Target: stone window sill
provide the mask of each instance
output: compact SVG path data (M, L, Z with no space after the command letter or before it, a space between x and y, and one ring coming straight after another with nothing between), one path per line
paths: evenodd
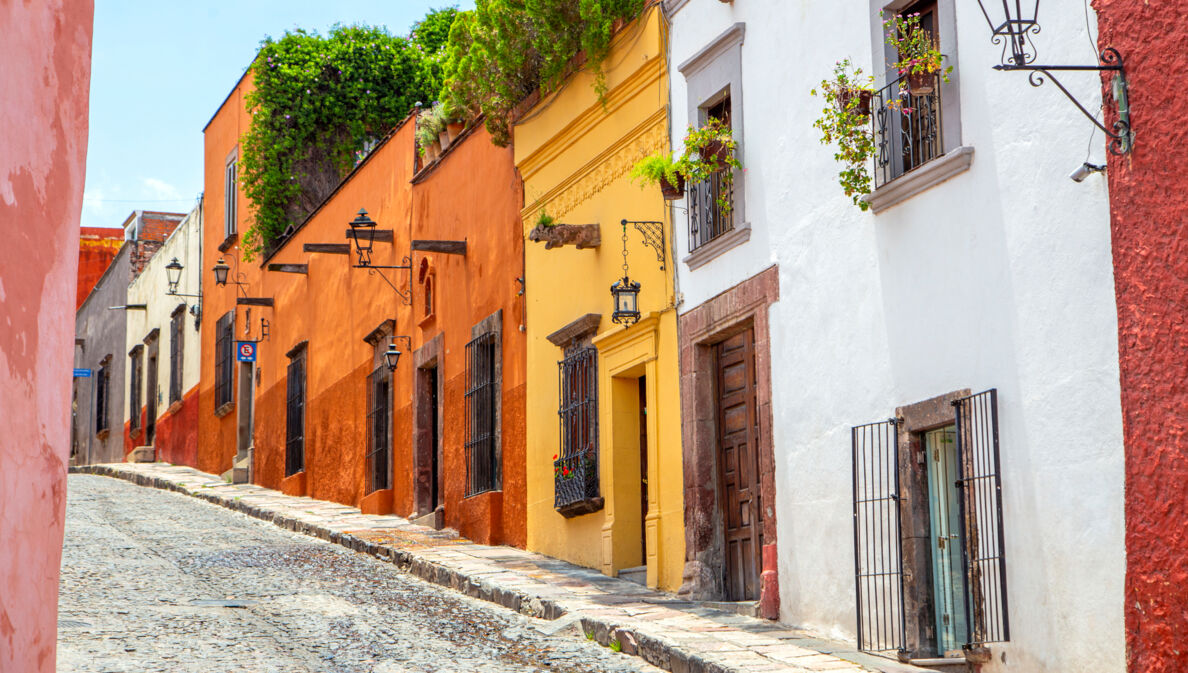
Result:
M231 233L226 237L222 243L217 246L220 252L226 252L234 245L238 238L238 233Z
M217 417L223 417L229 414L233 410L235 405L234 401L230 401L225 403L217 408L213 414Z
M746 243L749 239L751 231L749 224L722 235L703 245L688 255L682 260L690 270L694 270L704 265L733 248Z
M961 146L901 176L877 189L863 199L871 205L872 212L878 214L969 169L973 158L974 148L970 146Z

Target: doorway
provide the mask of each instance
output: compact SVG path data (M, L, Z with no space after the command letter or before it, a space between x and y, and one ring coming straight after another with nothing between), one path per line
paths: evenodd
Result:
M640 511L640 555L646 562L647 556L647 518L649 509L648 472L647 409L647 379L645 375L638 379L639 431L639 451Z
M146 403L145 446L155 446L155 429L158 407L158 358L154 343L148 359Z
M715 346L715 368L718 441L718 466L724 558L723 598L728 601L751 601L759 598L759 579L762 569L763 527L763 509L761 505L759 467L754 334L751 328L728 338Z
M924 433L927 470L931 556L938 653L942 656L961 651L962 645L968 641L968 626L963 587L960 530L959 494L956 483L959 478L956 451L956 426L950 425Z
M441 438L442 412L440 360L435 357L430 361L417 367L415 377L413 469L413 503L415 516L422 517L443 511L444 493L441 484L442 445ZM444 516L437 516L431 521L420 522L438 528L444 525Z
M441 415L439 392L439 368L435 366L427 369L428 403L430 414L429 430L430 434L429 444L430 448L430 490L430 510L434 511L442 505L440 483L441 444L439 434Z

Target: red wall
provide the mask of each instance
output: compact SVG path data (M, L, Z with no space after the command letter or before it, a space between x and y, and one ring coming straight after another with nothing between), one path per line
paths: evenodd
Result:
M157 420L154 442L156 460L179 465L197 466L198 430L198 388L196 386L182 396L181 400L173 405Z
M93 12L92 0L40 0L33 2L2 0L0 6L0 224L5 239L0 249L0 310L5 328L0 329L0 407L6 423L0 437L0 672L52 673L56 666L58 585L66 499L66 471L70 448L71 369L81 211L87 142Z
M124 230L116 228L82 227L81 231L78 262L76 301L75 310L79 308L108 267L123 244Z
M1188 104L1188 0L1137 2L1130 0L1094 0L1100 23L1100 45L1116 47L1124 58L1129 81L1132 121L1137 140L1130 155L1110 158L1108 168L1119 331L1120 370L1126 453L1126 516L1127 572L1125 604L1129 671L1155 673L1188 671L1188 649L1181 640L1188 627L1188 318L1188 156L1188 127L1184 119Z

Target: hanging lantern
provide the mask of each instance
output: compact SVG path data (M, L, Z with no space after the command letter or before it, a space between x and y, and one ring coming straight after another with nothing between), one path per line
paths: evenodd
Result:
M221 256L212 270L215 275L215 281L218 286L226 286L228 274L230 268Z
M181 274L183 267L175 256L165 267L169 286L168 294L172 295L176 294Z
M614 304L614 310L611 318L614 323L629 326L640 320L640 313L638 309L638 295L641 287L639 283L632 281L626 275L610 287Z
M401 353L397 348L395 343L395 339L391 339L388 348L384 354L386 366L388 367L389 371L395 371L398 365Z
M359 266L370 266L370 256L373 246L373 236L377 223L369 218L367 211L361 208L358 212L357 217L349 223L359 262Z

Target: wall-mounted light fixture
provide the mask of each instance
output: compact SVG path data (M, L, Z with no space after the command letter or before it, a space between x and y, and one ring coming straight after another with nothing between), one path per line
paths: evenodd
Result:
M615 282L610 288L613 302L612 322L629 326L640 320L640 314L638 308L638 295L641 288L639 283L631 280L628 273L627 250L627 220L622 220L623 231L622 236L623 247L622 251L623 259L622 269L623 273L622 278Z
M1107 47L1099 53L1099 64L1090 66L1050 65L1035 65L1037 53L1032 36L1039 34L1038 11L1039 0L1002 0L1000 13L994 0L990 2L992 9L988 10L984 0L977 1L992 32L991 43L1003 45L1001 63L993 68L1002 71L1028 71L1030 85L1040 87L1049 78L1079 110L1110 138L1109 149L1112 154L1123 155L1130 151L1132 143L1128 98L1128 88L1122 56L1115 48ZM1112 84L1112 93L1116 106L1117 118L1111 131L1080 103L1052 73L1058 71L1111 71L1115 73Z
M402 352L396 347L396 340L404 340L407 344L406 348L411 351L411 337L407 336L393 336L389 338L388 349L384 352L385 363L390 372L394 372L398 365Z
M410 257L404 256L402 264L393 266L375 265L371 264L371 253L376 240L393 241L393 230L378 230L376 222L369 217L367 211L361 208L358 212L357 217L349 223L350 228L346 233L348 238L353 241L358 261L354 268L367 268L370 273L378 275L400 296L406 306L412 304L412 266ZM405 287L398 287L378 270L402 270L408 272L408 280Z
M194 316L196 328L201 318L202 295L200 290L198 294L189 294L176 292L180 282L181 274L184 268L178 259L175 256L165 267L167 274L168 287L167 296L174 296L198 299L194 306L190 308L190 312Z

